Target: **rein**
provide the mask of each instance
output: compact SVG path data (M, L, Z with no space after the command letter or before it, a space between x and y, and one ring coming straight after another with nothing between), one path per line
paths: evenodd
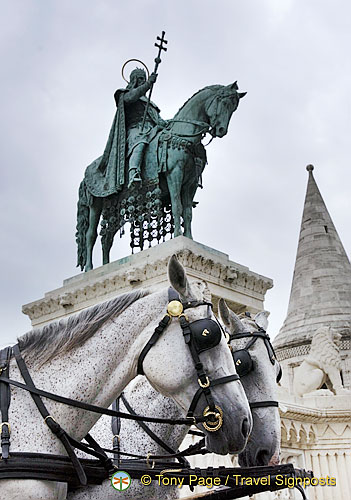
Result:
M187 119L176 119L174 118L167 121L171 124L171 125L169 129L170 132L177 136L182 137L196 137L200 135L204 135L208 132L210 128L209 124L205 122ZM189 134L176 133L171 131L172 126L174 122L183 123L187 123L203 127L200 131L195 133Z

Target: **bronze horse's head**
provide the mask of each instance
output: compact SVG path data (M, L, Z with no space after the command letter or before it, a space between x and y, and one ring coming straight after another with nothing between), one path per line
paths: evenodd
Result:
M239 100L246 95L246 92L242 93L238 92L238 87L237 82L235 82L227 86L224 86L217 90L214 96L210 98L209 102L206 107L206 113L209 119L211 126L210 133L213 137L222 137L227 134L229 122L232 115L239 105Z

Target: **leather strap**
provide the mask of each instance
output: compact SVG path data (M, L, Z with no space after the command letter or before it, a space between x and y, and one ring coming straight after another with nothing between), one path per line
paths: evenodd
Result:
M12 350L11 347L6 347L0 351L0 398L1 424L1 443L2 459L9 459L10 437L10 432L9 415L8 415L11 398L11 394L9 385L5 383L1 383L2 379L9 376L9 364Z
M210 386L208 387L214 387L214 386L226 383L233 381L240 380L240 378L237 374L233 374L231 375L219 378L214 380L210 380ZM200 386L199 388L195 394L192 401L188 411L188 416L192 416L193 413L200 398L203 393L203 390ZM193 433L191 432L189 431L189 433Z
M30 390L32 398L49 428L61 441L67 453L70 458L75 469L80 482L83 486L87 485L87 478L83 468L79 460L75 454L73 446L71 445L69 437L65 430L59 425L49 413L39 395L34 393L33 390L35 387L32 379L21 355L18 344L16 344L12 349L22 376L27 385Z
M257 401L259 402L255 402L249 403L250 408L252 409L262 407L279 407L279 402L277 401Z
M138 424L151 439L162 448L169 453L173 455L178 452L173 449L153 432L144 422L138 422ZM127 400L123 393L122 393L120 397L122 401L128 412L132 415L137 415L133 409ZM180 462L185 465L190 464L187 460L180 456Z
M162 334L165 329L169 324L172 318L167 314L161 320L158 325L155 329L153 334L147 343L142 350L138 359L137 370L137 374L144 375L143 366L143 362L147 354Z
M4 377L3 381L27 391L67 405L80 408L97 413L111 416L115 416L131 420L158 423L164 423L172 425L191 425L203 422L207 420L207 418L200 416L192 417L194 418L167 419L155 417L150 417L138 415L134 416L127 413L112 410L104 408L68 398L32 387L30 387L17 381Z
M113 438L112 443L113 441L114 458L117 462L117 463L119 467L120 457L120 439L121 421L120 417L113 416L111 420L111 427L113 435ZM112 402L112 409L115 411L119 411L120 396Z

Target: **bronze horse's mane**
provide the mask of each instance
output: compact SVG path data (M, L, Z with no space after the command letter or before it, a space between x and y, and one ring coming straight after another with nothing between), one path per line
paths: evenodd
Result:
M178 115L191 99L192 99L197 95L202 92L206 90L216 91L225 86L217 84L215 85L207 86L199 90L192 95L179 109L175 115L174 117L175 119Z
M93 306L62 320L53 322L40 328L32 330L18 338L19 347L24 357L29 358L37 364L42 365L57 356L68 352L74 348L82 345L95 334L98 329L109 319L119 315L135 302L141 298L147 296L150 292L146 290L138 290L132 292L126 293L108 301Z

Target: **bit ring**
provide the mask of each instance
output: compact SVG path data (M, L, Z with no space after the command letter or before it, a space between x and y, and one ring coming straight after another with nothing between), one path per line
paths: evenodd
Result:
M223 423L223 412L221 408L219 406L215 405L215 409L218 411L212 411L208 405L203 412L203 416L206 417L211 415L215 415L216 420L214 421L209 420L205 422L203 422L203 425L206 430L210 432L214 432L218 430L222 427Z

